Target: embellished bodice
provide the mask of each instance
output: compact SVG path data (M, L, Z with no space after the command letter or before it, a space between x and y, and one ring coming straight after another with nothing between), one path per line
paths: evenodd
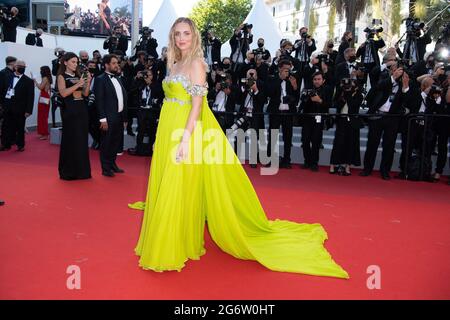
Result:
M206 96L208 91L207 83L203 86L197 85L193 85L189 77L185 75L181 74L176 74L174 75L170 75L164 78L163 83L163 88L166 99L166 101L177 101L183 103L191 103L191 96Z

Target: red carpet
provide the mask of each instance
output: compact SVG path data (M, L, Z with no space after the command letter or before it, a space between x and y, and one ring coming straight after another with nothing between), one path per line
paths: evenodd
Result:
M324 167L319 173L301 170L296 165L290 170L283 169L276 176L259 176L259 170L246 168L269 218L278 218L310 223L321 222L330 236L326 246L336 261L349 272L351 279L347 280L270 271L256 262L239 260L221 251L205 232L207 253L198 261L189 261L182 272L157 273L140 269L133 250L138 237L142 213L127 208L127 203L145 198L150 159L122 155L117 162L127 172L112 179L101 176L97 151L91 151L93 180L68 182L59 180L57 170L59 146L49 145L47 141L39 141L34 134L28 134L25 152L8 151L0 153L0 198L6 200L6 205L0 208L0 299L417 299L450 299L450 187L444 183L409 182L397 180L382 181L376 173L373 177L364 178L357 176L356 170L351 177L331 176ZM70 290L66 288L67 268L70 264L81 267L81 290ZM381 267L381 290L367 289L367 269L371 264Z

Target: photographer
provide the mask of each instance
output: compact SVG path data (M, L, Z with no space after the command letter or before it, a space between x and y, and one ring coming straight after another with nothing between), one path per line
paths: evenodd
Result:
M361 57L361 62L364 66L365 72L364 80L367 81L367 76L371 72L373 68L380 65L378 51L385 46L385 41L381 38L380 34L383 30L383 28L379 28L367 28L363 31L367 34L366 35L367 40L359 47L356 53L357 58ZM369 76L371 86L377 85L374 78ZM376 40L374 39L376 35Z
M265 63L270 63L271 59L271 55L269 51L264 47L265 42L263 38L259 38L257 42L258 49L253 49L253 52L255 56L256 57L260 56Z
M237 63L243 63L247 53L250 49L249 45L253 42L253 35L251 32L253 25L251 24L245 23L236 28L233 35L229 41L231 48L231 57L232 61L235 65L235 68Z
M360 155L360 129L362 125L361 119L354 117L347 117L346 114L359 114L360 107L363 100L363 96L355 79L347 78L340 79L339 86L339 93L335 99L336 112L340 115L336 119L336 129L330 161L330 174L338 173L344 176L351 176L350 166L360 166L361 162ZM340 168L336 171L336 166Z
M340 63L344 62L344 51L348 48L350 47L351 43L353 40L353 36L351 31L345 31L341 39L341 42L338 49L338 54L335 62L337 66Z
M4 35L3 42L9 41L10 42L16 42L17 32L17 25L18 27L20 20L19 22L18 15L19 11L16 7L12 7L9 13L5 11L2 10L2 14L1 18L3 34Z
M304 90L301 95L300 111L305 115L302 120L302 144L304 159L303 169L311 169L311 171L318 171L319 153L322 142L324 123L324 116L320 115L308 115L306 114L323 113L327 113L332 103L332 91L325 83L324 74L319 71L312 75L313 88Z
M331 86L334 82L334 73L330 69L327 64L327 55L319 54L316 53L312 55L311 60L303 69L304 88L309 89L313 88L313 75L317 72L321 72L330 89L335 89Z
M258 55L255 58L256 71L257 73L258 79L259 79L264 82L267 80L269 73L269 68L268 64L264 61L262 56Z
M293 47L295 50L295 57L299 62L299 67L295 69L299 70L299 81L298 83L300 87L302 84L304 69L308 64L310 62L310 58L313 52L317 49L315 41L312 36L308 34L308 27L303 27L299 29L300 39L296 40Z
M203 38L204 46L205 49L204 54L207 64L211 67L214 62L215 62L219 63L221 59L221 48L222 44L220 40L219 39L215 37L214 33L211 31L207 31L207 32L203 34Z
M356 61L356 53L354 48L347 48L344 52L344 57L345 61L341 63L336 66L335 75L335 83L340 84L343 79L350 78L355 80L364 76L363 72L358 68ZM339 97L341 94L342 85L339 85L336 89L335 97ZM357 81L354 83L358 85Z
M111 35L105 40L103 45L103 49L107 50L111 54L113 53L120 56L125 56L128 48L128 38L124 35L122 33L122 28L119 26L115 26Z
M282 40L280 44L280 48L277 52L272 64L269 68L269 74L275 76L279 71L278 65L280 61L289 61L292 66L293 70L297 71L296 77L300 76L298 75L300 68L300 64L299 60L291 56L291 54L293 51L293 44L288 40ZM297 83L300 84L299 79L297 79Z
M252 140L251 142L256 144L256 150L258 150L258 154L257 159L250 158L250 165L252 168L256 168L256 162L259 162L259 146L258 142L260 138L260 129L265 129L264 122L263 108L266 101L265 95L263 91L264 85L257 77L257 73L255 69L249 69L246 74L246 78L242 78L240 82L240 88L237 99L237 103L241 106L239 112L239 113L247 118L247 123L244 130L248 129L252 129L256 131L256 141ZM260 113L258 114L252 114L254 113Z
M299 86L296 79L291 73L292 63L288 60L281 60L278 64L278 72L274 77L269 77L266 86L266 93L270 100L266 111L269 113L269 129L267 149L268 156L270 157L272 152L276 150L272 150L271 141L273 139L278 142L278 134L274 137L271 136L271 129L279 130L280 126L282 126L284 149L284 155L281 160L280 165L281 168L291 168L291 153L293 130L293 114L296 113L296 108Z
M399 117L387 115L392 114L405 114L406 111L403 105L413 105L407 101L407 96L410 83L409 76L398 63L391 65L388 77L384 77L379 80L374 94L373 103L369 106L368 114L375 115L369 119L369 129L367 147L364 157L364 168L360 175L365 176L371 175L375 162L377 151L382 136L383 137L382 150L382 157L380 165L380 172L382 179L387 180L391 179L389 173L391 169L393 160L395 145L399 124Z
M130 93L136 101L132 104L138 106L137 114L138 122L138 132L136 142L136 148L127 150L130 155L148 156L152 156L152 147L156 138L157 125L163 97L163 92L161 87L158 82L153 80L153 73L147 70L139 72L132 86Z
M95 103L95 96L94 89L96 77L99 75L98 70L96 66L96 62L93 60L89 60L86 64L86 69L89 73L91 78L90 89L89 95L87 98L88 113L89 121L89 133L93 140L91 147L95 150L99 150L100 146L100 139L101 135L100 128L100 124L98 119L98 115ZM81 58L81 51L80 56Z
M435 63L435 57L433 53L429 52L426 52L424 56L424 60L422 60L418 62L413 66L414 74L417 78L418 77L425 75L433 75L434 71Z
M405 24L406 22L406 39L403 51L403 54L399 49L398 52L402 59L408 61L410 66L415 64L424 59L424 55L426 51L426 46L432 41L431 37L429 33L425 28L425 24L424 23L412 18L407 18Z
M235 74L235 80L236 82L243 78L247 77L247 71L251 69L255 69L256 67L255 60L255 56L253 52L249 50L246 54L246 58L243 63L238 63L238 64L235 69L236 69Z
M35 34L29 32L25 40L25 44L34 46L43 47L43 44L41 36L43 34L43 30L39 28L38 27Z
M224 114L220 112L234 112L236 103L236 91L232 84L231 75L221 72L216 78L216 82L208 97L208 101L212 101L212 110L216 118L224 133L226 133L226 129L231 127L233 124L234 115L230 113Z
M152 37L152 32L155 30L148 28L150 27L143 27L142 29L142 33L141 37L135 47L135 52L137 53L141 51L144 51L147 55L152 56L156 59L158 58L158 54L156 50L158 46L157 40L156 39ZM135 61L137 57L137 54L135 54L132 59L132 61Z

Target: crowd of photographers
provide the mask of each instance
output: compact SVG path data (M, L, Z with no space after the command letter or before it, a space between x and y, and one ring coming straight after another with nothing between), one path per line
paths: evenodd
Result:
M351 166L363 166L362 176L371 175L380 142L382 150L380 172L382 178L388 181L393 163L397 135L401 136L401 156L398 165L400 171L399 178L439 180L446 162L450 125L450 96L448 88L450 76L448 62L448 23L433 52L426 52L426 45L432 42L423 25L412 19L407 24L406 42L402 49L398 45L387 49L379 27L366 28L366 40L355 50L352 32L344 32L337 51L333 40L327 40L321 51L306 27L299 28L299 38L293 42L285 39L280 42L278 50L272 54L265 47L264 38L253 39L252 24L243 24L236 29L230 39L231 53L229 57L221 57L222 43L208 26L202 33L205 59L210 67L207 77L209 85L208 102L224 132L230 134L238 129L255 129L258 141L269 146L272 139L279 139L269 133L271 129L281 129L284 148L280 161L280 168L291 168L291 154L294 126L301 126L301 141L304 160L301 168L317 171L322 143L323 131L335 127L335 136L330 161L330 174L351 175ZM163 96L162 82L166 75L166 47L158 57L156 39L151 37L152 30L145 27L132 57L124 56L129 44L118 26L105 41L103 48L119 57L120 70L118 75L128 94L127 134L137 137L136 147L127 151L134 155L151 155ZM92 78L91 86L95 88L95 78L103 72L102 58L97 50L91 56L83 50L79 55L81 73L88 72ZM90 94L87 100L90 107L90 133L94 140L93 148L98 148L101 142L94 94ZM368 129L367 149L362 160L360 156L360 130L366 125ZM64 53L63 49L55 49L56 58L53 62L54 76ZM55 111L60 104L57 93L52 95L52 113L53 125ZM436 168L431 169L431 157L437 148ZM137 118L137 132L133 132L133 122ZM268 155L276 151L268 147ZM259 131L267 133L261 136Z

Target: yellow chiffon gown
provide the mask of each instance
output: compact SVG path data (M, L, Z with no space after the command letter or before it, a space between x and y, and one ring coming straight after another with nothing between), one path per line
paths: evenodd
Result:
M205 223L214 242L225 252L239 259L254 260L271 270L341 278L349 278L348 273L334 261L323 245L327 237L327 233L320 224L306 224L277 219L268 220L255 191L237 156L210 109L204 96L199 118L189 142L190 151L187 160L177 163L175 159L175 153L192 107L191 103L192 87L188 77L181 75L167 76L163 82L165 97L160 116L151 164L147 196L145 202L138 202L128 205L134 209L145 210L139 238L135 251L139 258L139 267L160 272L171 270L181 271L188 259L198 260L205 253L204 242L204 231ZM222 161L226 153L232 161ZM199 155L203 156L202 161L198 161Z

